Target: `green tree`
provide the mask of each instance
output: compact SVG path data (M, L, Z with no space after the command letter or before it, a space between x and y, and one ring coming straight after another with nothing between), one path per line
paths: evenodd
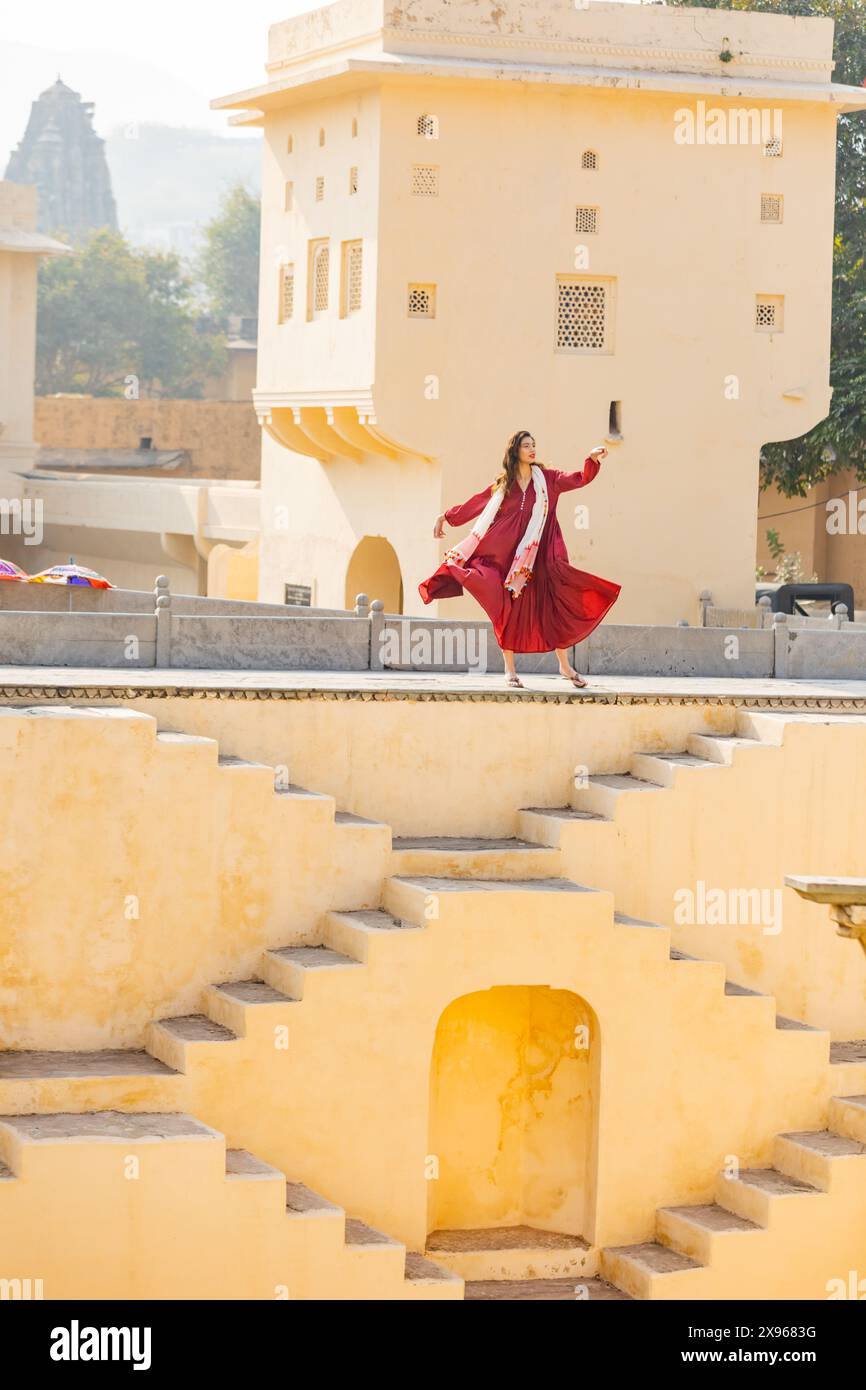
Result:
M837 173L833 279L833 310L831 352L832 403L828 416L807 434L790 441L767 443L761 453L761 488L775 483L785 496L803 496L810 486L841 470L854 469L858 480L866 480L866 126L862 112L839 114L837 126ZM860 87L866 77L866 0L698 0L702 8L761 11L802 17L813 16L835 20L834 82ZM688 0L667 0L672 5L688 4Z
M241 184L236 184L223 198L218 215L204 227L204 245L199 262L199 274L206 292L211 312L224 324L230 315L256 316L258 305L260 218L260 202Z
M221 336L197 305L191 280L186 276L176 255L131 248L120 233L102 229L93 233L77 254L49 259L40 270L38 303L36 385L37 393L76 392L101 396L123 396L127 381L134 377L140 394L170 397L201 397L207 377L224 371L226 355Z

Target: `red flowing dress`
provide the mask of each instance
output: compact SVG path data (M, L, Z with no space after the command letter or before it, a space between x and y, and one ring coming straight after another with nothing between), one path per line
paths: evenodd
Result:
M516 482L504 498L491 526L465 564L442 563L432 576L418 586L423 602L458 596L465 590L475 597L491 621L500 648L517 653L545 652L582 642L602 620L619 595L621 585L571 567L555 509L560 494L586 486L599 472L600 462L587 457L582 470L570 473L544 467L548 490L548 513L535 559L532 576L516 599L505 589L504 582L531 515L535 499L535 484L531 480L524 493ZM445 512L446 523L460 528L479 516L491 497L490 485L465 502Z

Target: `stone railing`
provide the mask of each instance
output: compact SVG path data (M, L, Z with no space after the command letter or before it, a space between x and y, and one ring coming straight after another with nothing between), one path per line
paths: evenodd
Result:
M171 594L167 580L160 576L153 592L0 583L0 666L254 670L383 671L499 673L503 670L502 656L488 621L386 614L383 602L359 595L353 610L319 609ZM775 614L770 627L603 624L572 652L573 662L584 675L827 680L866 679L866 626L851 623L804 625L783 614ZM554 653L518 656L517 668L526 674L556 672Z

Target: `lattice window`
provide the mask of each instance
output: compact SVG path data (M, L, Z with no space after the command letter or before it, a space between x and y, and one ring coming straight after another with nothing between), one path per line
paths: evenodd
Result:
M344 316L360 311L362 300L362 275L363 257L361 241L343 242L342 253L341 313Z
M329 247L327 239L317 239L309 243L308 252L307 309L307 315L310 319L328 309L329 297Z
M438 139L439 131L438 117L428 114L423 114L418 116L417 121L417 134L428 139Z
M282 264L279 268L279 289L278 322L283 323L293 318L294 308L294 264Z
M560 278L557 283L557 305L556 348L563 351L592 352L611 352L610 327L613 293L613 281L570 278Z
M598 209L594 207L580 206L576 207L575 226L576 233L596 233L598 229Z
M358 167L354 166L350 168L349 175L349 194L352 195L357 194L358 190Z
M582 155L581 160L581 167L585 170L596 170L598 167L598 156L596 151L592 150L585 150Z
M765 157L781 157L783 152L782 141L780 137L774 137L765 142L764 147L764 153Z
M412 174L411 190L412 194L420 196L439 196L439 166L423 165L413 165Z
M783 219L783 195L761 193L761 221L771 223L781 223Z
M770 333L782 331L784 326L784 297L775 295L757 295L756 299L755 316L755 326L756 330Z
M413 317L423 317L432 318L436 316L436 286L432 284L410 284L408 288L408 316Z
M290 211L293 209L293 182L286 182L284 189L284 211Z
M316 201L322 201L324 198L324 194L325 182L324 177L320 176L316 178L315 185L315 195Z

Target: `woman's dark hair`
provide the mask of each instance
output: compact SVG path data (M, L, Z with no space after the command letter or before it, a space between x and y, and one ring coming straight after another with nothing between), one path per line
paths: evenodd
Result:
M511 437L506 448L502 465L502 472L497 476L491 489L492 493L499 490L507 493L515 480L519 464L519 453L522 442L527 438L533 438L532 432L527 430L519 430Z

